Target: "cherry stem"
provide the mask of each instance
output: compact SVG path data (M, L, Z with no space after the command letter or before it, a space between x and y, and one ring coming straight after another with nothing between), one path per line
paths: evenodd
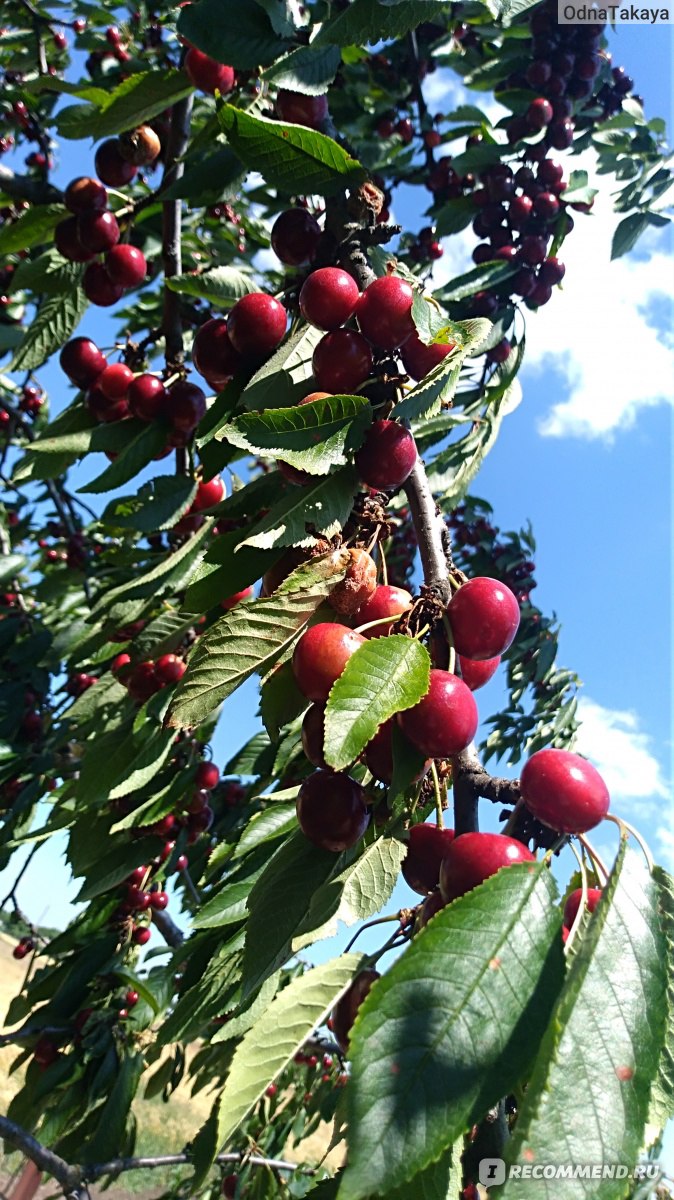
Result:
M608 881L609 872L603 861L584 834L577 834L577 839L584 848L590 857L595 867L604 878L604 882Z
M524 807L524 802L521 797L520 799L518 799L502 832L504 836L511 836L521 812Z
M449 673L455 673L457 656L454 644L453 634L449 620L446 613L442 617L443 625L445 632L448 649L448 664L447 669Z
M377 926L384 923L389 923L394 921L400 924L400 913L374 919L363 923L351 939L342 953L348 953L362 932L367 929Z
M625 837L625 831L633 836L638 843L646 859L649 872L652 875L654 868L654 861L649 848L646 842L636 829L629 823L623 819L612 814L608 813L605 818L618 826L622 837Z
M437 825L439 829L444 829L444 822L442 800L439 778L435 761L433 760L431 764L431 769L433 781L435 797L436 817Z
M354 632L359 633L363 633L363 631L373 628L385 625L391 625L396 619L395 617L389 616L387 617L381 618L364 624L355 628Z
M388 586L388 576L386 559L382 544L379 542L379 553L382 582L384 586Z
M581 875L581 900L579 905L571 927L568 934L565 946L565 955L569 954L581 924L587 903L588 886L587 885L587 874L584 856L580 855L573 843L570 843L570 847L578 863Z

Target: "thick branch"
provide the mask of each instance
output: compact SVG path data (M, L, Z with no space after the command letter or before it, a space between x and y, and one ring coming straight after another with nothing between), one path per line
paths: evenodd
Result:
M478 799L482 797L498 804L515 805L520 797L519 781L492 777L482 765L477 757L473 744L453 759L454 820L456 834L478 831Z
M24 1129L9 1119L0 1116L0 1135L18 1149L42 1171L46 1172L55 1178L67 1194L72 1192L81 1184L81 1174L78 1168L71 1166L38 1141Z
M153 910L152 915L152 921L162 935L167 944L173 947L178 947L184 942L184 934L165 911L159 910Z
M0 190L13 199L26 200L36 204L59 203L63 198L62 192L47 181L30 176L19 174L4 165L0 165Z
M450 596L447 559L444 547L446 527L433 497L422 460L418 459L405 485L415 531L417 536L425 583L437 589L441 599L448 603Z

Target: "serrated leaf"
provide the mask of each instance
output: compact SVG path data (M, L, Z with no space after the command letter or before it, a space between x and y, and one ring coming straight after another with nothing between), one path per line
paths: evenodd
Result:
M196 534L170 555L164 558L148 572L103 593L94 607L94 611L100 615L101 610L108 610L114 606L151 595L157 600L172 586L174 591L180 590L178 583L185 587L187 577L192 574L195 562L203 552L203 543L211 537L214 520L208 518Z
M254 527L240 545L269 549L276 547L303 546L313 546L319 537L331 538L343 528L349 517L359 482L354 468L349 464L329 476L289 491Z
M362 1006L350 1035L352 1070L350 1089L349 1162L339 1196L347 1200L388 1192L437 1160L451 1144L524 1076L545 1028L563 978L563 959L555 885L546 866L527 864L509 867L440 911L377 983Z
M436 236L440 238L459 232L468 226L474 218L475 210L471 197L463 196L450 200L443 204L434 217Z
M29 289L35 292L54 295L72 288L74 278L79 277L79 270L75 265L64 260L54 247L32 259L26 258L19 262L12 276L12 294ZM61 216L67 215L61 210ZM13 224L8 228L16 228Z
M249 894L260 871L227 884L223 889L201 906L193 921L195 929L219 928L242 922L246 917L246 904Z
M426 649L416 640L396 633L388 637L368 639L352 656L332 688L325 711L324 755L329 765L338 770L344 769L358 757L383 723L396 713L412 707L427 693L430 682L430 658Z
M77 903L89 901L109 891L127 879L132 870L160 852L164 841L156 837L149 837L123 845L118 845L112 850L98 856L93 874L85 881L76 898Z
M261 7L250 0L200 0L199 4L194 4L181 11L177 27L179 33L205 53L219 61L230 65L237 70L245 71L272 63L291 43L275 34L268 17Z
M185 160L184 174L161 193L163 199L187 199L198 205L229 201L235 198L239 191L245 177L245 171L238 157L225 145L213 152L205 155L190 154Z
M279 992L266 1011L244 1037L235 1054L218 1105L219 1116L217 1146L225 1146L268 1085L278 1076L316 1027L320 1025L356 973L362 960L358 954L340 956L312 969L295 979ZM208 1166L204 1163L194 1182L195 1187L200 1186Z
M658 916L658 889L639 851L626 851L624 843L602 896L571 961L566 981L538 1055L508 1153L510 1163L637 1163L643 1141L651 1087L665 1036L666 1016L667 960L665 940ZM497 1193L512 1200L549 1200L617 1200L625 1194L625 1180L566 1178L519 1179L508 1182Z
M366 177L366 170L330 137L301 125L287 124L256 116L228 104L218 107L218 118L232 148L249 170L260 171L267 185L289 195L317 193L327 195L363 181Z
M66 107L57 114L55 123L59 134L68 139L77 139L87 137L98 139L133 129L157 116L173 104L187 96L194 88L184 71L163 69L136 73L131 75L110 92L105 94L105 102L78 104Z
M384 36L388 39L401 37L420 24L433 21L436 16L440 17L446 15L446 6L438 0L405 0L386 7L385 14L378 0L353 0L345 10L339 12L322 26L312 44L316 46L330 44L342 46L361 45L368 42L377 42Z
M307 701L297 686L290 662L285 662L270 673L262 685L260 692L260 714L264 725L272 741L277 741L282 726L297 718L307 708Z
M518 268L509 263L501 262L494 262L480 265L457 277L449 284L438 291L437 296L442 303L462 300L473 295L478 291L496 283L500 283L515 273Z
M657 865L654 871L654 882L659 894L659 908L669 961L667 997L667 1030L657 1072L651 1092L647 1126L659 1132L674 1115L674 878Z
M49 297L39 308L36 316L27 330L15 353L10 369L14 371L31 371L42 365L56 349L60 349L71 336L88 306L88 301L78 284L81 268L73 272L72 290Z
M291 834L297 826L296 809L295 803L281 803L253 816L246 827L236 846L233 856L235 860L245 855L258 846L277 839L282 836Z
M248 274L232 266L218 266L206 271L178 275L168 279L165 284L171 291L199 297L217 303L219 307L227 307L233 304L243 296L255 290L255 283Z
M143 1053L139 1052L126 1053L122 1052L122 1058L117 1070L113 1086L100 1112L100 1117L92 1140L86 1144L86 1152L89 1161L105 1161L119 1152L119 1147L124 1141L124 1133L132 1102L135 1096L144 1067Z
M237 1040L254 1025L265 1012L278 991L282 976L281 972L277 972L263 983L256 996L246 1004L241 1005L236 1013L228 1019L226 1023L219 1028L211 1039L211 1044L217 1044L229 1041L233 1039Z
M123 485L136 476L142 468L148 465L166 447L167 431L159 422L146 423L127 443L117 456L98 477L78 489L78 493L99 494Z
M299 46L276 62L263 73L263 77L278 86L309 95L319 95L325 93L334 79L341 62L340 50L335 46L327 46L316 49L311 44L307 46Z
M189 587L184 600L184 606L188 612L204 612L218 605L221 601L255 583L278 560L278 552L257 550L246 546L241 548L242 530L234 530L217 537L209 548Z
M280 459L311 474L326 475L332 466L345 464L347 452L353 453L361 444L365 430L371 422L372 412L369 402L365 397L339 395L316 401L308 405L273 409L258 413L244 413L220 429L217 437L250 452Z
M299 568L288 577L272 597L262 600L243 602L228 613L200 638L188 662L188 670L178 685L169 709L167 723L173 727L197 725L252 674L271 664L293 640L334 586L344 578L348 556L344 553L316 560Z
M452 325L457 341L456 349L452 352L415 386L405 396L394 408L393 415L404 420L417 420L426 419L438 413L442 404L448 404L454 397L460 378L461 369L466 357L477 352L492 328L491 322L483 317L455 323Z
M611 251L611 260L617 259L632 249L640 237L650 225L648 213L638 212L625 217L618 225L613 235Z
M25 250L52 240L53 231L58 223L69 215L67 211L60 203L49 205L35 205L27 210L15 221L5 222L0 230L0 256L17 251ZM64 260L60 259L64 266Z
M390 899L399 877L400 867L407 852L407 846L397 838L381 837L364 849L360 857L316 890L311 898L306 917L292 941L293 952L298 953L305 947L336 933L341 923L348 927L359 921L366 920L378 913Z
M241 398L245 409L254 410L287 407L303 398L309 390L307 383L313 376L312 358L314 349L325 333L313 327L303 325L290 335L274 354L254 375L243 391Z
M118 528L127 528L149 533L171 528L188 509L196 493L197 483L190 477L160 476L143 486L136 494L111 500L100 519L105 523Z

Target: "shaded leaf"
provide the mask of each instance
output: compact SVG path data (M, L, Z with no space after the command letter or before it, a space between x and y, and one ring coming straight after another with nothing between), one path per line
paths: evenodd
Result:
M109 503L101 518L103 522L120 528L128 528L150 533L171 528L188 509L196 493L197 483L190 477L160 476L143 486L135 495L117 498Z
M15 353L11 366L12 371L33 370L42 365L51 355L68 341L88 306L88 301L78 283L82 268L73 269L73 280L71 290L51 296L40 306L35 318L27 330Z
M266 549L275 547L312 546L320 536L331 538L343 528L349 517L359 482L354 468L350 464L329 476L290 490L253 528L241 544Z
M367 920L377 914L390 899L399 876L401 864L407 852L407 845L395 838L381 837L364 849L359 858L319 887L312 896L306 916L292 942L292 950L297 953L306 946L337 933L340 922L348 927L359 921Z
M331 46L315 49L313 45L295 47L289 54L281 58L264 72L264 78L273 82L277 86L310 95L319 95L324 93L333 81L341 62L341 57L337 47Z
M200 0L199 4L194 4L181 10L177 26L179 33L205 53L221 62L243 71L266 65L278 58L289 46L289 42L275 34L268 17L261 7L249 0Z
M388 39L399 38L423 22L432 22L436 16L442 17L446 12L445 6L438 0L404 0L386 7L385 15L378 0L353 0L346 9L339 12L323 25L312 45L317 46L332 44L342 46L361 45L368 42L377 42L384 36Z
M35 205L27 209L17 220L5 221L0 229L0 254L5 255L16 251L25 250L52 240L53 231L58 223L69 215L63 205L59 204ZM65 261L58 255L62 267L66 266ZM23 264L18 264L17 272Z
M57 130L64 138L75 139L90 137L97 139L133 129L157 116L174 103L190 94L194 87L183 71L163 69L136 73L131 75L110 92L105 92L105 101L68 106L57 114L56 121Z
M307 381L311 380L313 371L312 362L313 351L325 333L313 327L302 325L292 334L285 341L265 364L257 371L243 391L241 398L245 409L258 409L281 408L291 405L304 397L311 389L307 387Z
M137 475L141 469L149 464L166 447L167 431L160 423L152 422L143 425L99 476L78 489L78 493L97 494L112 490L126 483Z
M168 279L166 285L171 291L203 298L217 303L219 307L226 307L233 304L243 296L255 290L255 283L248 274L232 266L218 266L209 270L178 275Z

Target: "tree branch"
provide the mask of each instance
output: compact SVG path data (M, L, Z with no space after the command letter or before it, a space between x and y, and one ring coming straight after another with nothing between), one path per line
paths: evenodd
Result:
M167 944L176 948L180 946L184 940L184 935L166 911L160 910L153 910L152 915L152 921L162 935Z
M519 781L492 777L480 763L473 743L453 760L454 822L456 835L478 831L478 799L482 797L498 804L515 805L520 798L520 788Z
M162 179L161 189L167 188L182 177L184 169L183 158L189 141L193 94L174 105ZM165 360L169 377L182 367L184 360L184 349L180 294L169 289L165 283L163 291L163 312L162 329L165 341ZM181 273L182 269L181 225L182 203L180 199L162 201L162 250L165 281ZM176 473L182 475L187 474L189 469L186 450L181 447L176 450Z
M62 1187L65 1193L69 1194L76 1190L81 1183L81 1173L79 1169L71 1166L41 1143L20 1126L0 1115L0 1135L18 1149L41 1170L53 1176Z
M63 199L63 193L47 181L26 175L18 174L4 165L0 165L0 190L14 199L25 200L37 204L60 203Z

